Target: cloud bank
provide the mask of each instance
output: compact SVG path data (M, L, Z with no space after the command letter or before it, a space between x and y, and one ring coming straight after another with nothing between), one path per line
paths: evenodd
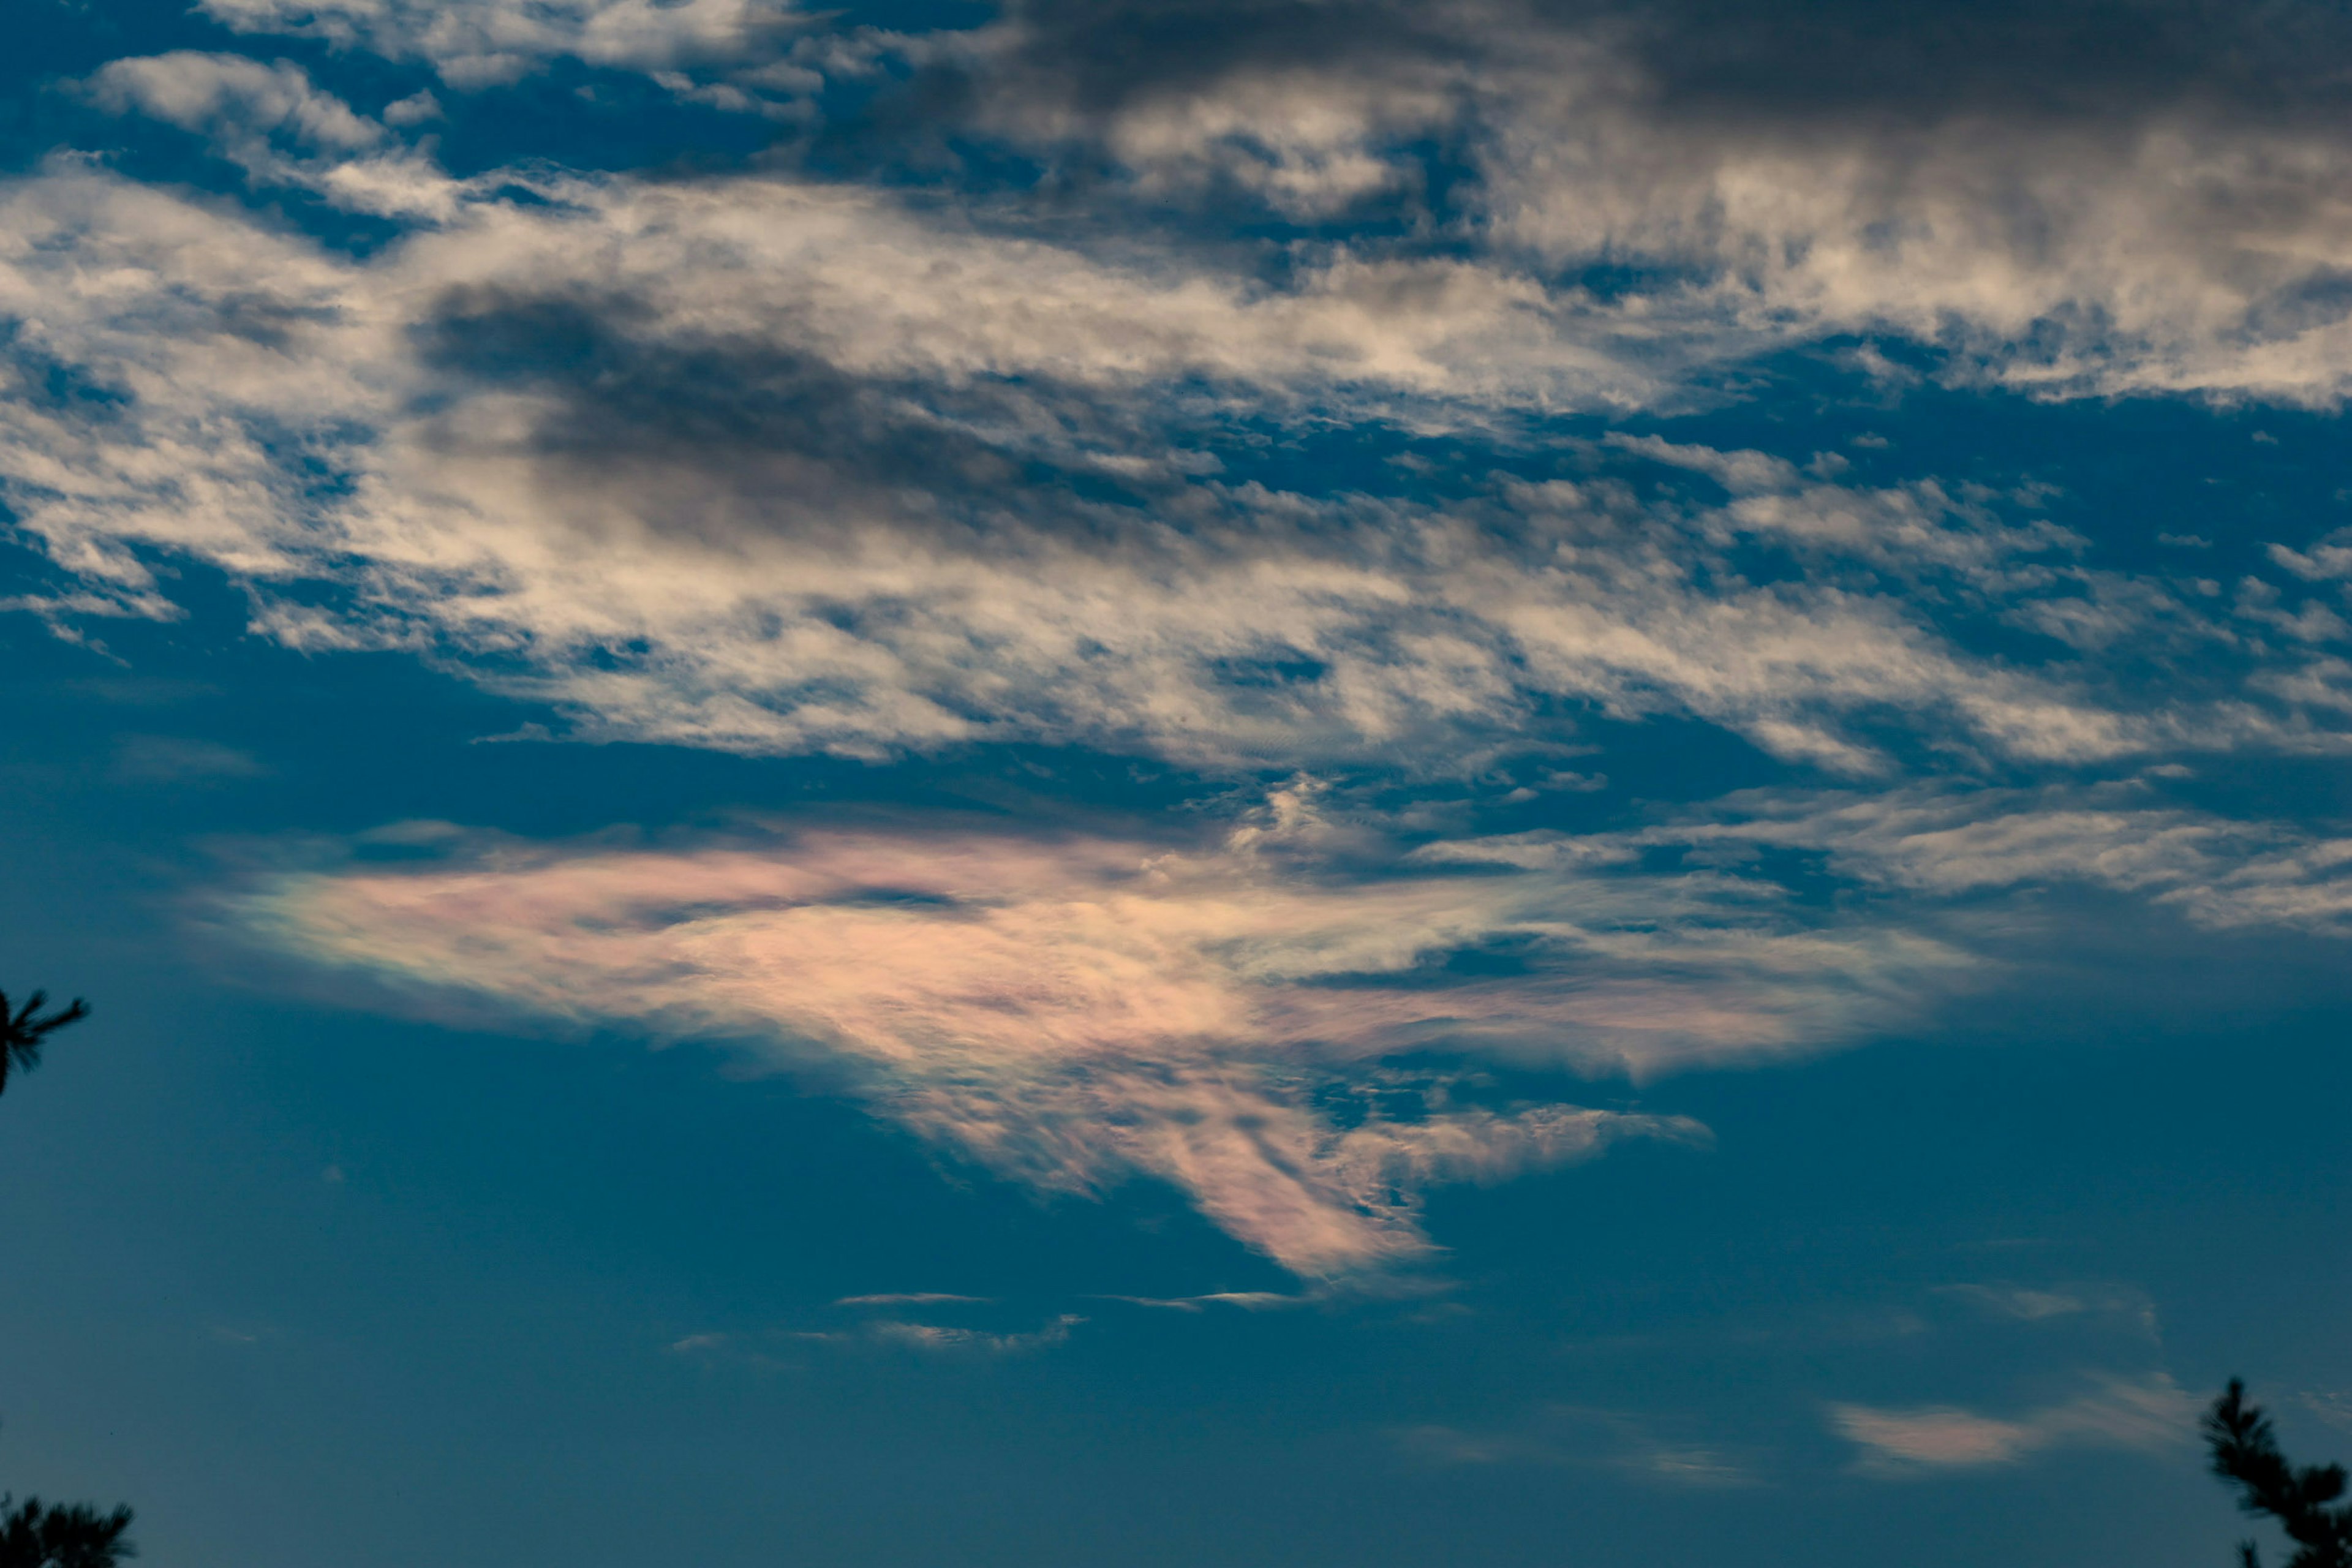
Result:
M963 148L977 144L1029 160L1036 190L1077 193L1100 224L1138 223L1169 208L1283 219L1351 264L1468 251L1470 274L1712 357L1839 333L1891 334L1951 351L1961 373L2057 394L2168 391L2331 404L2343 394L2347 342L2341 282L2347 214L2340 66L2352 48L2341 18L2313 8L2129 0L1927 11L1821 4L1794 16L1729 5L1289 3L1012 4L976 28L897 32L740 0L654 7L635 0L419 5L389 0L208 0L209 16L249 36L301 36L435 66L449 87L479 89L562 61L650 76L682 100L808 122L810 136L969 191ZM858 107L824 107L845 85Z
M169 617L157 570L196 559L254 587L257 630L302 647L404 647L573 714L583 736L877 757L1004 739L1146 752L1193 765L1293 767L1376 756L1426 760L1566 737L1573 712L1697 718L1776 755L1852 775L1885 772L1888 755L1862 731L1895 720L1934 746L2024 763L2084 763L2193 750L2336 745L2352 706L2332 557L2281 545L2274 574L2238 584L2085 562L2084 541L2033 516L2032 495L1971 495L1928 479L1866 486L1769 454L1625 438L1568 443L1573 476L1538 481L1472 468L1440 496L1284 489L1226 477L1216 434L1239 418L1380 419L1410 406L1457 426L1521 374L1528 395L1576 368L1549 362L1539 301L1442 278L1407 289L1348 262L1285 291L1107 262L1068 247L985 234L880 195L768 176L686 186L548 177L527 205L482 183L309 180L323 194L450 215L362 261L334 254L228 210L65 163L1 197L0 307L19 323L0 369L0 487L20 531L73 579L50 604ZM100 77L158 111L201 119L221 102L262 102L273 124L320 119L291 77L173 56ZM2168 679L2119 682L2119 653ZM1990 654L1985 630L2043 639Z
M1574 1105L1489 1105L1412 1055L1643 1074L1864 1039L1986 965L1959 910L2073 884L2161 905L2200 928L2343 931L2352 843L2334 823L2166 792L2215 760L2340 755L2352 725L2352 546L2331 519L2277 515L2225 571L2226 513L2166 557L2054 521L2047 485L1871 464L1762 420L1750 446L1642 434L1756 395L1796 362L1893 418L1921 383L2045 400L2130 395L2333 409L2352 369L2343 24L2317 12L2123 1L1940 13L1827 4L1792 19L1717 4L1024 4L924 32L754 1L206 0L222 47L117 59L68 84L84 140L0 185L0 505L47 581L0 601L82 638L107 617L174 618L192 567L247 593L253 633L309 652L395 648L559 715L572 737L890 762L1022 743L1153 760L1218 790L1311 770L1407 795L1377 854L1321 838L1300 794L1223 843L912 826L645 848L460 841L430 866L289 877L240 908L289 951L566 1022L723 1037L833 1081L937 1144L1045 1189L1095 1193L1136 1172L1174 1183L1229 1233L1302 1274L1336 1276L1423 1254L1418 1194L1687 1128ZM1707 732L1768 788L1689 785L1581 828L1488 832L1485 814L1608 789L1615 748ZM656 170L579 167L559 128L645 108L757 129L761 150ZM1897 1413L1866 1429L1927 1452Z

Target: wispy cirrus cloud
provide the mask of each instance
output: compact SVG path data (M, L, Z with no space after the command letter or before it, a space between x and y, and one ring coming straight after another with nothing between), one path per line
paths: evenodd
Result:
M1763 791L1727 795L1673 824L1599 837L1545 832L1429 843L1413 853L1424 862L1548 867L1645 848L1708 847L1737 858L1769 847L1819 853L1834 872L1859 884L1939 899L2074 883L2141 896L2208 928L2283 927L2342 936L2352 931L2352 840L2282 821L2237 819L2160 803L2143 779L2092 787L2014 790L1919 784L1867 792Z
M2011 1418L1997 1418L1952 1405L1887 1409L1848 1404L1832 1405L1830 1415L1837 1431L1863 1450L1857 1468L1890 1479L2015 1463L2052 1447L2086 1446L2152 1450L2185 1446L2193 1434L2195 1402L2163 1373L2134 1379L2104 1377L2095 1388L2074 1399Z
M787 841L667 852L485 845L440 865L294 875L240 902L241 919L286 951L420 987L471 993L546 1018L725 1037L843 1086L885 1117L1009 1176L1054 1191L1097 1192L1137 1172L1174 1183L1218 1226L1304 1275L1331 1275L1422 1255L1418 1194L1434 1182L1486 1181L1597 1152L1619 1137L1696 1137L1690 1122L1559 1104L1487 1104L1425 1071L1400 1075L1387 1059L1433 1048L1597 1072L1742 1059L1831 1044L1916 1005L1925 987L1966 969L1966 955L1923 934L1820 927L1775 904L1769 889L1697 872L1650 876L1624 865L1559 874L1335 876L1269 853L1260 829L1185 853L1139 842L927 833L803 833ZM1485 950L1517 955L1502 976L1450 972L1448 955Z
M1435 1466L1554 1465L1604 1468L1638 1481L1672 1488L1714 1489L1753 1487L1762 1481L1751 1456L1661 1434L1653 1422L1622 1411L1551 1405L1510 1428L1477 1431L1436 1424L1394 1428L1387 1435L1404 1454Z

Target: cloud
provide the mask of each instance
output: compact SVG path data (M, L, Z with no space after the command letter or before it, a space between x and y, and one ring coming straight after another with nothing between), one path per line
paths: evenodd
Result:
M1967 1283L1942 1288L1941 1293L1964 1300L1989 1317L2018 1322L2040 1322L2086 1314L2117 1314L2136 1319L2154 1338L2157 1321L2155 1307L2146 1292L2134 1287L2113 1285L2080 1285L2043 1289L2003 1284Z
M2323 581L2352 578L2352 529L2334 531L2306 552L2298 552L2282 544L2270 544L2267 552L2273 560L2305 581Z
M2207 928L2286 927L2335 935L2352 934L2352 842L2280 821L2248 821L2150 803L2145 780L2088 788L2004 789L1921 784L1868 792L1761 791L1725 796L1679 822L1617 836L1571 836L1545 832L1430 843L1414 851L1415 858L1435 864L1500 864L1537 869L1666 847L1740 854L1769 847L1818 852L1834 874L1864 885L1945 900L2074 882L2143 896Z
M383 127L358 116L341 100L314 89L301 68L282 60L270 66L237 55L180 51L157 56L121 58L109 63L91 78L87 87L91 97L116 112L137 110L191 131L214 132L242 140L280 130L299 143L349 152L368 149L383 140Z
M1568 1405L1549 1405L1514 1428L1477 1432L1437 1424L1392 1428L1387 1435L1405 1454L1436 1466L1553 1465L1601 1468L1651 1484L1689 1489L1746 1488L1759 1484L1760 1478L1750 1463L1710 1446L1661 1436L1645 1419L1622 1412Z
M314 87L301 67L282 60L268 66L235 54L177 51L110 62L81 85L93 102L116 113L141 113L205 137L218 154L239 165L257 183L307 188L335 206L385 216L437 220L452 213L457 186L420 154L388 145L386 126L356 113L341 100Z
M893 176L912 166L955 205L1005 211L1004 157L966 162L969 148L1010 153L1040 171L1034 197L1114 241L1150 225L1171 250L1231 251L1233 218L1290 220L1317 237L1311 268L1385 306L1439 289L1507 303L1545 331L1551 357L1601 365L1640 342L1666 374L1839 336L1907 340L1943 357L1943 374L2053 395L2172 393L2331 405L2344 395L2352 347L2339 265L2352 216L2340 196L2352 156L2330 95L2352 42L2340 20L2306 9L2139 0L1929 11L1825 5L1769 26L1718 3L1652 6L1472 0L1434 8L1381 0L1237 5L1230 0L1089 5L1021 0L978 27L902 33L808 16L763 1L206 0L212 17L247 34L302 36L433 65L459 89L512 81L562 58L638 73L687 101L803 124L834 153L850 147ZM856 88L837 122L824 122L827 83Z
M0 499L66 582L9 601L65 628L81 615L178 616L173 575L191 562L250 595L256 633L304 650L399 648L513 696L572 736L879 759L1018 742L1160 758L1223 778L1303 767L1526 798L1530 770L1612 725L1694 720L1839 790L1754 792L1604 835L1492 835L1342 870L1343 857L1271 837L1171 848L1138 840L814 831L733 847L521 847L457 834L411 870L296 876L247 908L296 952L593 1025L719 1035L833 1078L877 1111L982 1163L1052 1190L1098 1191L1135 1172L1174 1182L1218 1225L1304 1274L1340 1274L1425 1252L1417 1194L1685 1129L1568 1106L1492 1106L1384 1074L1430 1045L1549 1067L1654 1073L1859 1038L1981 966L1946 914L1965 900L2077 881L2129 893L2211 927L2344 928L2352 849L2318 829L2165 805L2136 786L2086 781L2200 752L2340 751L2352 722L2352 644L2333 533L2271 542L2242 582L2126 567L2047 518L2036 488L1861 476L1841 458L1596 434L1560 416L1686 407L1726 368L1830 336L1849 362L2064 394L2168 388L2324 402L2336 395L2343 334L2338 135L2300 99L2261 116L2165 30L2027 87L1985 67L1988 33L1945 79L1912 61L1918 37L1859 12L1823 13L1795 30L1880 78L1796 100L1774 85L1806 63L1770 31L1694 9L1020 6L960 33L876 35L749 3L425 5L214 0L217 19L435 64L448 93L484 90L562 58L778 100L864 72L869 114L811 163L685 176L573 174L538 161L454 180L403 137L443 109L430 94L360 116L296 66L222 53L159 55L105 66L90 99L202 136L251 179L244 196L194 196L64 155L0 187ZM1014 148L1043 170L1050 204L952 161L859 163L876 137ZM289 188L394 221L365 247L306 239L274 207ZM1397 460L1307 482L1268 453L1337 431ZM1877 903L1813 910L1767 858L1805 858ZM2013 26L2072 59L2096 31L2073 11ZM1544 770L1599 812L1637 774Z
M1857 1467L1868 1473L1892 1478L2015 1463L2053 1447L2092 1446L2158 1451L2184 1444L2193 1432L2194 1402L2163 1373L2134 1379L2103 1378L2098 1387L2074 1399L2012 1419L1998 1419L1950 1405L1889 1410L1843 1403L1829 1407L1837 1432L1864 1450Z
M269 771L246 752L214 742L192 738L127 734L117 741L113 770L117 777L136 783L172 783L257 777Z
M510 82L558 58L577 58L595 65L654 71L713 58L735 59L758 47L795 21L793 7L763 0L683 0L670 5L640 0L205 0L199 8L215 21L239 32L316 37L345 48L360 47L394 58L429 59L447 83L461 89Z
M1622 862L1512 874L1341 871L1324 853L1260 826L1205 849L1087 837L819 831L720 847L634 850L456 841L421 865L288 875L236 904L238 918L263 939L318 963L356 967L412 988L485 996L526 1017L726 1039L860 1098L879 1114L1006 1176L1054 1192L1097 1193L1137 1172L1173 1183L1216 1225L1301 1274L1329 1276L1423 1255L1419 1195L1434 1183L1490 1181L1597 1153L1620 1137L1699 1137L1688 1121L1545 1103L1495 1103L1428 1069L1402 1072L1388 1058L1433 1049L1580 1072L1641 1072L1822 1048L1905 1016L1968 971L1967 954L1924 934L1824 923L1787 905L1769 885L1699 871L1655 875ZM1500 973L1454 969L1454 956L1509 955Z
M2339 290L2347 146L2332 108L2332 73L2352 51L2342 22L2309 12L2165 3L1973 6L1966 13L1828 5L1766 25L1735 7L1514 4L1076 5L1021 3L953 48L937 37L902 50L914 69L941 77L925 101L956 106L955 131L1009 141L1105 205L1129 195L1139 214L1181 200L1220 217L1243 210L1441 237L1534 277L1605 271L1610 299L1635 301L1660 334L1785 344L1843 333L1906 338L1951 353L1950 373L2054 395L2168 390L2333 404L2345 387L2348 328Z
M1304 1276L1336 1277L1425 1255L1420 1194L1440 1182L1489 1182L1596 1153L1620 1136L1696 1138L1692 1123L1547 1103L1489 1104L1444 1069L1400 1070L1394 1058L1442 1057L1633 1077L1821 1050L1920 1019L2034 928L2030 915L1952 919L1949 900L2082 879L2149 898L2201 923L2342 931L2350 851L2287 830L2042 792L1930 789L1735 796L1681 824L1575 837L1539 832L1402 846L1327 817L1302 780L1217 844L1187 847L1100 837L824 829L672 848L522 845L443 827L413 839L422 861L282 873L230 906L256 937L316 963L361 970L418 994L483 997L523 1018L725 1039L860 1099L880 1115L1003 1175L1048 1191L1094 1194L1139 1172L1176 1184L1214 1225ZM1983 1308L2020 1317L2132 1307L2120 1298L1960 1287ZM1807 871L1757 856L1790 847L1821 851L1832 875L1880 897L1824 906L1797 890Z
M1075 1327L1088 1321L1081 1315L1062 1314L1034 1331L999 1332L896 1320L883 1320L867 1325L865 1337L876 1342L932 1354L977 1353L986 1355L1019 1354L1066 1343Z
M25 534L119 611L172 616L152 563L194 557L254 585L257 630L299 647L404 647L575 715L577 733L758 752L884 755L1003 739L1142 751L1211 768L1448 757L1569 734L1579 712L1698 717L1781 757L1856 775L1893 765L1864 729L1894 719L1947 749L2067 765L2189 747L2316 743L2352 715L2336 668L2346 631L2289 572L2263 603L2216 607L2175 581L2078 565L2083 542L2013 501L1961 497L1929 480L1869 487L1821 479L1771 455L1625 438L1588 450L1589 476L1537 484L1474 476L1447 499L1284 492L1221 477L1216 433L1233 421L1544 400L1591 367L1551 352L1543 303L1447 264L1412 288L1348 263L1273 292L1230 277L1112 263L1069 246L986 234L877 195L763 176L681 185L547 178L536 205L451 185L446 223L360 260L330 254L236 216L67 164L6 190L0 304L20 320L0 409L0 483ZM1967 651L2021 616L2081 647L2031 660ZM2118 647L2163 664L2173 679L2129 686L2115 676ZM2323 646L2264 641L2282 616Z
M1225 1291L1178 1298L1158 1298L1126 1295L1111 1295L1099 1298L1137 1306L1196 1314L1212 1306L1230 1307L1245 1311L1280 1310L1304 1305L1323 1299L1316 1293L1296 1294L1267 1291Z

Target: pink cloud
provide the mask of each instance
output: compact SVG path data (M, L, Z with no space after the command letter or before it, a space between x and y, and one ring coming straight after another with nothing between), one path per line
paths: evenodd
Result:
M1227 1232L1304 1275L1332 1276L1422 1254L1418 1195L1433 1182L1487 1181L1591 1154L1622 1135L1695 1137L1691 1122L1550 1104L1498 1110L1433 1100L1409 1119L1328 1109L1385 1081L1379 1058L1437 1041L1589 1068L1636 1068L1790 1047L1823 1037L1882 978L1886 955L1868 942L1780 930L1701 876L1664 879L1549 871L1336 879L1256 827L1202 854L1108 838L826 831L750 846L667 850L487 847L421 868L294 875L244 901L244 916L278 943L311 959L496 1000L551 1019L747 1041L777 1065L823 1070L889 1118L1008 1175L1053 1190L1094 1194L1139 1171L1174 1183ZM1426 961L1500 936L1542 958L1508 978L1434 985Z
M1863 1469L1898 1476L1936 1468L1971 1468L2015 1462L2046 1447L2083 1445L2156 1449L2178 1444L2192 1430L2193 1404L2167 1375L2158 1373L2137 1379L2104 1378L2095 1389L2070 1401L2005 1421L1949 1405L1893 1410L1848 1404L1831 1406L1831 1418L1840 1433L1864 1449Z

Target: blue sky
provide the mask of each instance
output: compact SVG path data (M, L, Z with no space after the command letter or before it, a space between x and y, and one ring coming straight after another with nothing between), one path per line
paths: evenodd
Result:
M2300 6L1147 3L795 9L773 0L207 0L194 7L31 1L0 108L0 635L12 704L0 759L17 896L0 907L1 984L89 996L98 1012L5 1100L0 1472L16 1489L132 1500L149 1559L179 1563L1469 1564L2222 1563L2239 1525L2196 1455L2197 1403L2242 1373L2303 1450L2352 1444L2352 1362L2342 1349L2346 937L2352 934L2352 487L2339 457L2352 349L2341 16Z

